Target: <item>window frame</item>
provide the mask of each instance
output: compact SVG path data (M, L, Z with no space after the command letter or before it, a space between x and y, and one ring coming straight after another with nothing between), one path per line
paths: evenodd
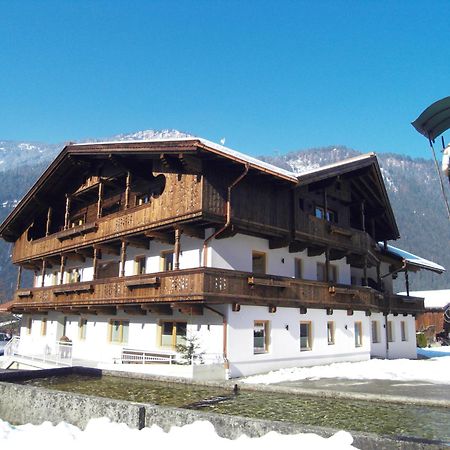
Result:
M176 349L177 344L177 334L178 324L185 324L186 330L186 336L184 336L185 340L187 337L188 322L184 320L160 320L158 324L158 340L157 344L160 348L171 349ZM163 338L164 324L167 323L172 323L171 344L169 345L163 345Z
M41 319L41 330L40 332L41 336L46 336L47 334L47 318L45 317Z
M79 320L79 325L78 323L79 328L79 332L78 334L79 340L83 341L86 340L87 331L87 327L88 319L86 318L81 317Z
M354 331L355 343L355 347L362 347L363 345L363 334L362 321L355 321L354 324Z
M173 271L174 269L174 251L172 250L165 250L160 252L160 271L163 272ZM172 267L166 269L166 265L167 257L168 255L172 255Z
M313 346L312 331L312 321L300 321L299 328L299 332L300 350L301 352L308 351L312 351ZM307 338L307 346L303 346L302 343L302 332L301 334L302 329L302 325L306 325L308 333Z
M127 344L129 339L129 320L119 319L111 319L109 320L108 339L109 343L114 344ZM113 340L113 327L115 322L119 322L119 339L117 340ZM124 340L124 328L127 328L126 336L126 340Z
M327 321L327 341L328 345L335 345L335 321ZM330 329L331 331L331 341L330 338Z
M254 320L253 327L253 354L256 355L265 354L269 353L270 349L270 321L266 320ZM255 336L256 326L263 328L264 335L263 337L264 347L255 347L255 338L258 338ZM259 352L258 349L263 349Z
M266 275L267 273L267 253L262 251L252 250L252 273L258 275ZM262 258L263 266L263 272L257 272L253 269L255 269L254 264L255 258Z
M402 342L407 342L408 340L408 335L407 330L406 321L402 320L403 321L400 321L401 339Z
M389 343L395 342L395 338L393 322L392 320L388 320L386 325L387 327L387 339Z
M147 257L144 255L136 255L134 259L134 275L143 275L147 273Z
M373 344L377 344L381 342L380 336L381 338L380 331L380 325L378 320L372 320L371 323L371 341ZM374 332L375 329L375 334Z
M295 279L303 279L303 262L302 258L300 258L296 257L295 259L294 257L294 275Z

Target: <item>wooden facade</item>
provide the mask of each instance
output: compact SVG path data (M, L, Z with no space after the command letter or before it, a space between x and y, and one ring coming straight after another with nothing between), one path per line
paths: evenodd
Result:
M13 264L43 274L54 266L60 270L61 278L55 286L21 289L20 280L10 310L18 312L54 310L94 311L101 307L136 307L144 311L150 304L197 303L235 303L280 306L356 309L381 312L416 313L424 307L420 299L403 299L374 288L366 286L347 286L270 276L255 277L255 274L202 267L190 270L179 270L177 259L181 232L204 240L204 252L208 245L205 230L213 230L215 239L224 239L239 233L268 239L270 249L286 247L293 253L307 249L310 256L326 254L326 263L346 257L349 264L366 270L381 263L376 241L398 238L398 231L381 177L375 156L371 155L300 178L234 154L226 154L200 140L193 139L181 141L72 145L67 146L0 227L0 236L14 243ZM128 245L148 249L154 239L174 246L175 270L125 278L123 270ZM64 283L63 273L68 259L90 260L94 268L94 280L84 283ZM112 278L99 277L98 262L105 253L120 255L123 271Z

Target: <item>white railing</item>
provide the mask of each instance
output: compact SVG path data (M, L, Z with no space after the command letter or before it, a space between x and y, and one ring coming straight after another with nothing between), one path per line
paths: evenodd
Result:
M143 350L139 349L123 348L122 350L120 359L116 359L115 361L123 364L149 364L154 363L183 364L198 365L202 364L206 365L213 364L222 364L224 361L223 355L218 353L202 353L189 358L177 352L168 350Z
M15 356L32 360L61 365L70 366L72 365L72 342L62 342L58 341L51 345L45 342L34 342L30 340L21 341L20 337L15 336L11 339L4 348L4 355L8 357L13 357Z

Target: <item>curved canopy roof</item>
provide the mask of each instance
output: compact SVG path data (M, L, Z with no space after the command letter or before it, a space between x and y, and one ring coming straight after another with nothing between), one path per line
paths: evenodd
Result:
M448 129L450 128L450 96L442 99L434 103L424 110L416 120L412 124L416 130L427 138L433 140Z

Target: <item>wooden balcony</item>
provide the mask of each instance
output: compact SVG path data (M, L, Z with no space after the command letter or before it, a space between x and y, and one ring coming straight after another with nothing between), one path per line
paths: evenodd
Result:
M250 273L208 268L193 269L164 272L128 277L120 277L93 281L16 291L12 311L21 312L36 310L43 311L53 309L76 312L94 310L100 307L117 307L122 308L132 305L147 308L153 304L185 303L190 304L206 303L210 304L233 303L252 305L345 309L349 310L384 311L403 313L414 313L423 309L423 301L410 297L392 296L386 297L371 288L339 285L331 285L327 283L264 275L255 276Z
M332 249L341 250L343 254L347 254L351 253L370 256L375 246L375 242L368 233L352 228L344 228L319 218L299 212L298 211L296 222L295 239L301 242L309 243L313 246L318 247L328 247Z
M94 223L88 223L61 231L39 239L28 241L26 232L15 242L12 259L14 263L19 263L72 251L81 247L89 246L107 240L112 240L122 236L138 233L184 221L201 218L203 213L202 208L202 193L201 184L195 176L186 175L181 182L168 182L168 195L163 195L159 198L154 199L149 203L124 210L96 219ZM174 197L184 199L174 203ZM168 178L174 178L177 176L169 174Z

